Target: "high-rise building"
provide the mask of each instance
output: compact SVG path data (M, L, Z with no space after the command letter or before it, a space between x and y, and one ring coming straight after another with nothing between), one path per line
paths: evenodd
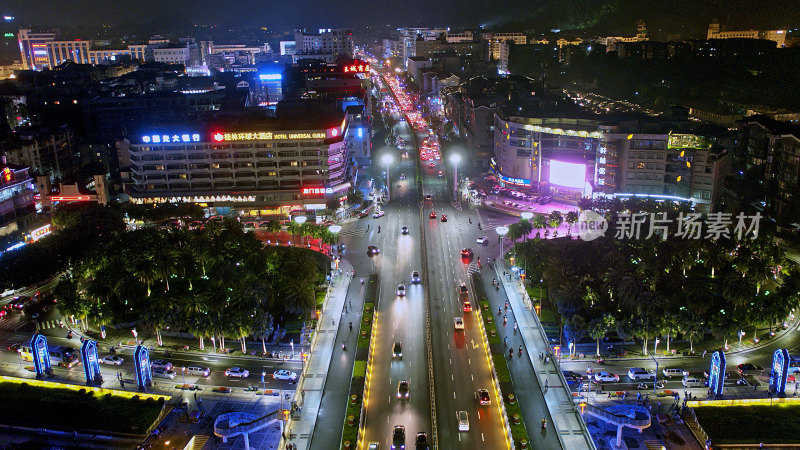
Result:
M295 54L303 54L307 55L322 54L330 54L336 56L340 55L349 57L353 57L353 41L351 29L319 29L318 33L309 32L304 29L298 29L294 31L295 41Z
M785 47L785 43L787 30L742 30L734 31L724 30L720 23L714 21L708 25L707 39L758 39L769 40L775 42L777 47L781 48Z
M522 33L487 33L483 35L483 39L489 43L489 53L492 60L501 60L501 44L510 41L518 45L523 45L527 44L527 36Z
M184 201L203 203L219 211L234 210L250 216L270 216L283 215L295 210L324 210L327 198L344 196L351 186L352 160L345 136L349 132L345 116L341 111L284 117L279 107L278 118L231 121L227 120L207 125L187 123L180 127L168 126L143 129L132 136L128 151L121 145L120 158L130 162L133 183L128 192L134 202L143 203Z
M44 33L34 32L29 29L20 29L18 35L18 39L22 63L25 70L40 70L49 66L49 57L47 44L55 40L55 33Z

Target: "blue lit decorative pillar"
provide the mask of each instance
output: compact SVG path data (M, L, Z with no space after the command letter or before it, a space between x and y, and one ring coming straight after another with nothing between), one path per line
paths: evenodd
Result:
M148 387L152 385L152 376L149 357L149 352L147 348L141 345L138 345L134 353L134 359L137 383L139 390L143 391Z
M36 333L31 340L31 351L37 378L40 378L44 375L51 375L52 371L51 363L49 353L49 349L46 337L40 333Z
M777 349L774 353L771 371L770 374L770 392L777 394L779 396L785 396L785 387L788 375L789 361L789 354L787 349Z
M89 339L85 339L80 350L83 363L84 372L86 379L87 386L101 385L103 381L100 370L99 358L97 350L97 342Z
M720 350L713 353L711 359L711 365L709 373L709 387L715 397L722 396L726 367L726 359L723 351Z

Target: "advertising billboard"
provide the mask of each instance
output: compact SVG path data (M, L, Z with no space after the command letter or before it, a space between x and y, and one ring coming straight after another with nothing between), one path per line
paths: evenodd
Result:
M555 160L550 160L550 175L549 180L550 184L573 188L582 189L585 185L586 164L569 163Z

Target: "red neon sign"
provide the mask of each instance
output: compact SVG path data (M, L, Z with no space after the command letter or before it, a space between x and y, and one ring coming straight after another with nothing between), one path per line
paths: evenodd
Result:
M308 188L302 188L302 194L305 195L323 195L327 193L332 193L332 192L331 188L317 187L312 187Z
M9 182L13 180L13 174L10 168L6 167L7 168L4 168L2 172L2 176L4 181Z
M224 140L224 135L221 133L217 132L212 135L212 139L216 142L220 142Z

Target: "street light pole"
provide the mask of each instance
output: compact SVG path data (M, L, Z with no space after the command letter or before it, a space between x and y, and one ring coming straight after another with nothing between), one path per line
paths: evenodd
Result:
M391 193L390 171L389 167L393 160L392 156L390 154L386 154L382 157L382 161L386 167L386 176L387 198L387 203L391 202L391 198L390 191Z
M458 164L461 160L461 156L456 153L451 156L451 161L454 165L454 179L453 196L455 200L458 196Z
M654 375L653 386L653 394L656 395L656 388L658 381L658 372L659 364L654 355L652 353L651 356L651 360L652 358L656 365L655 377Z
M508 233L509 229L508 227L502 226L500 227L496 227L495 230L498 234L500 237L500 255L501 261L503 258L503 237Z

